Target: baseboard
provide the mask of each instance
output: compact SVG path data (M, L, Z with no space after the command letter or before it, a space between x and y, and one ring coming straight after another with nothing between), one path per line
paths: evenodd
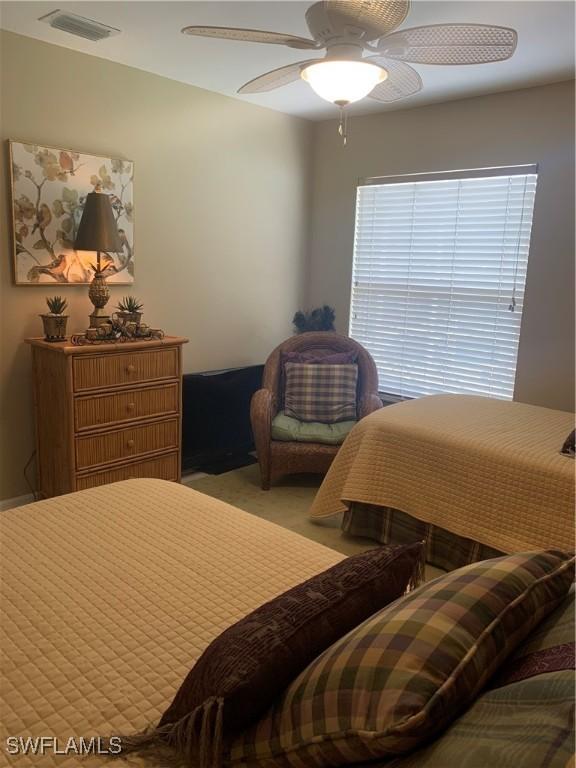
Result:
M10 499L0 500L0 512L17 507L25 505L34 501L34 498L32 494L28 494Z

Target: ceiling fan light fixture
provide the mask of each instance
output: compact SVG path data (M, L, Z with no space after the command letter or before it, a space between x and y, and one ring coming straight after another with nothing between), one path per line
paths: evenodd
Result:
M365 61L330 60L312 64L305 67L301 72L301 76L321 98L339 105L348 104L359 100L367 96L376 86L387 78L388 73L381 67Z

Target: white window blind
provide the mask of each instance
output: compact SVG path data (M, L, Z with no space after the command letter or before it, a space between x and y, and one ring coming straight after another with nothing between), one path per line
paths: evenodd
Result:
M351 304L350 335L368 349L376 361L381 392L401 398L448 392L481 395L512 399L537 176L536 165L367 180L358 187Z

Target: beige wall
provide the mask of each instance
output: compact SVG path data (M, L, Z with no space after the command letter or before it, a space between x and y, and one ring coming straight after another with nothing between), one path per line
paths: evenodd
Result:
M5 32L1 34L2 139L12 138L135 160L136 276L133 292L145 302L145 320L176 334L191 338L185 349L185 372L262 362L274 345L291 333L291 318L302 303L308 208L311 123L103 60ZM29 349L22 343L26 336L40 335L44 296L55 293L52 287L18 287L12 286L6 174L7 149L3 145L1 173L1 332L2 438L0 498L9 498L28 492L21 472L33 448ZM71 331L85 328L90 307L85 286L59 287L71 304ZM112 303L129 291L124 286L113 289Z
M574 82L565 82L542 87L351 119L348 147L341 147L334 120L316 126L311 256L307 300L309 306L328 302L336 307L339 330L347 331L354 228L355 188L359 177L531 163L540 164L517 372L515 400L568 410L574 408Z

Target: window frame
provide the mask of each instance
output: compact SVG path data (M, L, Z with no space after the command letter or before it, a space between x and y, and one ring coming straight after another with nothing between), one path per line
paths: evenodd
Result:
M355 251L356 247L356 226L358 210L359 189L363 187L389 185L408 184L417 182L477 179L506 176L519 176L534 175L539 176L539 163L528 163L515 165L482 167L478 168L408 173L379 176L360 177L357 179L354 215L354 243L352 257L352 267L350 275L350 287L348 329L348 335L354 338L352 334L354 285L354 275L356 267ZM410 396L398 394L381 390L379 384L379 393L385 404L392 404L414 399L425 395ZM527 260L525 287L527 283L533 224L532 220ZM538 179L536 179L532 217L536 208L538 185ZM516 384L514 383L511 400L513 402ZM517 361L516 357L516 367L514 373L516 377ZM521 336L518 338L518 351ZM521 335L521 327L518 333ZM522 309L521 324L523 315Z

